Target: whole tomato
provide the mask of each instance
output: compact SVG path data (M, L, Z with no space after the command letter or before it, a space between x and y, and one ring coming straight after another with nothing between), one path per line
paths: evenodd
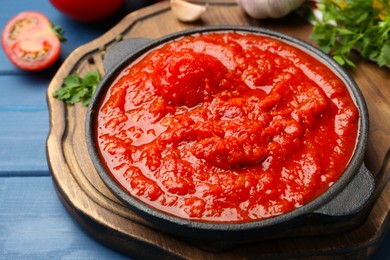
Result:
M125 0L50 0L51 4L61 12L66 15L73 19L80 21L89 22L95 22L101 20L110 16L116 11L123 5Z

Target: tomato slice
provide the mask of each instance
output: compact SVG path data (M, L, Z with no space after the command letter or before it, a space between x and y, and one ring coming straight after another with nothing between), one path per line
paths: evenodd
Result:
M61 45L60 41L53 30L49 19L44 15L38 12L32 11L27 11L18 14L9 20L3 30L2 37L2 45L5 53L12 63L16 66L24 70L35 71L45 69L54 63L59 57L61 49Z

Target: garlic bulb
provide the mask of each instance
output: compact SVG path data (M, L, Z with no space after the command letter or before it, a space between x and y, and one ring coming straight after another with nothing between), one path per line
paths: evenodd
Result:
M199 5L184 1L185 0L172 0L170 1L171 9L176 18L184 22L190 22L198 20L206 11L208 6L208 4L204 5Z
M270 18L278 18L282 17L286 15L292 11L298 8L305 0L237 0L240 7L250 16L257 19Z

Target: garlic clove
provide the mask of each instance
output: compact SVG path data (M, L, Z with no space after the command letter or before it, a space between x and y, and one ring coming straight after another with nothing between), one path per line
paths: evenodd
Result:
M171 0L170 3L172 12L177 19L184 22L192 22L197 20L206 12L208 5L209 4L203 5L205 6L195 4L181 0Z
M279 18L284 16L296 9L301 5L302 5L305 0L238 0L238 4L247 14L253 18L257 19L272 18Z

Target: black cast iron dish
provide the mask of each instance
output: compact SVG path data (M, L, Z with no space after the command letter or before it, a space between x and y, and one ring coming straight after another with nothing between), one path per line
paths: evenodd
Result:
M111 191L132 210L151 223L158 229L182 237L205 241L225 241L229 243L236 243L264 238L264 236L281 229L286 228L297 220L310 216L317 215L328 221L338 221L352 218L366 207L374 190L374 179L363 163L363 157L365 152L368 136L368 113L364 99L356 84L348 74L331 58L318 49L303 41L277 32L254 27L228 26L219 26L217 27L204 27L172 34L156 40L140 39L134 39L121 42L106 55L104 67L107 73L102 80L88 109L86 120L86 138L89 152L97 172ZM100 103L110 84L125 66L148 51L162 44L187 35L205 32L214 32L217 31L239 31L263 35L283 41L308 53L326 65L344 81L360 112L358 140L352 159L340 179L322 195L311 202L291 212L265 220L235 224L220 224L201 222L183 219L162 212L153 208L131 196L117 184L107 171L99 156L95 142L95 122Z

